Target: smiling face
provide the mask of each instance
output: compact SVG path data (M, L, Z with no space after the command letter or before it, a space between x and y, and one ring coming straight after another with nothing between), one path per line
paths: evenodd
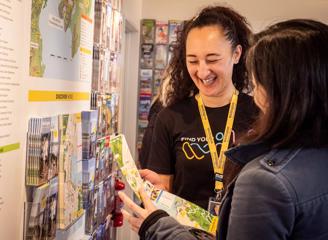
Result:
M225 37L222 29L214 25L212 26L207 26L199 28L193 28L188 34L186 42L186 62L188 71L192 79L202 96L206 98L221 97L227 94L228 91L231 96L234 88L232 81L233 66L238 63L242 50L240 44L233 50L229 40Z

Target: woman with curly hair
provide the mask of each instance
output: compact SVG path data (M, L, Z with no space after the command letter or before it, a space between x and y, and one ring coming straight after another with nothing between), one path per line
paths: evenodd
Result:
M252 98L245 93L250 89L245 64L245 53L250 45L251 32L245 18L230 8L221 6L205 7L197 16L186 22L179 36L170 64L170 90L167 94L167 107L158 114L154 129L149 159L146 167L160 175L165 189L206 209L209 205L209 198L218 196L223 187L222 182L224 162L225 158L222 153L230 146L235 145L237 137L247 131L257 114L257 110ZM140 173L147 178L149 171L145 170ZM217 202L213 198L212 202Z
M328 216L328 137L328 44L328 25L309 19L293 19L274 24L255 36L255 41L247 57L247 64L254 86L254 99L261 112L250 134L244 139L242 144L226 152L228 159L243 168L235 179L229 184L220 209L216 239L239 240L283 240L306 239L316 240L327 239L328 227L326 220ZM139 232L140 239L175 239L180 240L215 239L208 234L196 237L195 230L181 225L162 210L157 210L145 193L140 191L146 209L136 206L124 193L118 193L122 200L136 215L124 214L134 229Z

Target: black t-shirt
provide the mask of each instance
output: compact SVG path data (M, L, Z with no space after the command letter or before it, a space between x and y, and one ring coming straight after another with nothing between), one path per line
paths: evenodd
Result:
M158 114L155 125L150 153L149 161L146 167L160 174L167 174L174 175L173 184L173 193L198 205L206 209L208 204L208 198L214 196L214 173L212 161L209 150L199 112L197 102L193 96L172 106L165 108ZM237 137L249 129L257 114L258 110L251 97L245 94L241 93L239 95L232 133L231 132L230 146L235 143ZM216 108L206 107L206 110L219 155L221 144L223 137L230 104L225 106Z

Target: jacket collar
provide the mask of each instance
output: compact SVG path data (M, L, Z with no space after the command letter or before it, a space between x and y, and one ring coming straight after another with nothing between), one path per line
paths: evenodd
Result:
M253 143L244 145L240 145L236 147L234 147L226 151L225 154L231 161L233 161L238 164L243 166L252 160L256 158L261 155L265 154L271 150L271 148L269 145L262 142L256 142L258 143Z

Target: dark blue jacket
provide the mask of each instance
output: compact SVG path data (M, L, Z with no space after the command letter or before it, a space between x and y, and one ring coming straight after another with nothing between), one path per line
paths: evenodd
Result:
M271 150L262 144L240 146L229 150L225 155L235 164L243 167L238 176L228 185L220 211L217 239L242 240L282 240L286 239L309 240L319 240L328 239L328 148L314 149L303 149ZM176 224L174 220L168 217L163 217L150 227L146 235L146 239L196 239L189 232L188 228Z

